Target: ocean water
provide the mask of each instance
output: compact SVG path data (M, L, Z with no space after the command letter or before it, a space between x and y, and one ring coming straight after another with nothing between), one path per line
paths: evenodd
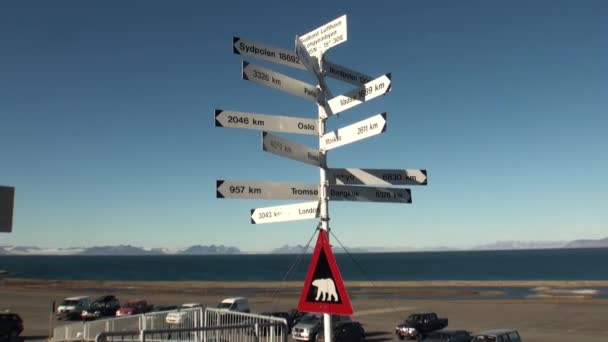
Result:
M337 253L336 258L344 280L366 280L377 281L400 280L608 280L608 248L602 249L562 249L540 250L439 252L391 253L367 253L347 255ZM163 281L197 280L208 281L303 281L311 255L293 255L211 255L197 256L175 255L149 256L24 256L0 255L0 269L10 271L13 278L26 278L68 280L130 280Z

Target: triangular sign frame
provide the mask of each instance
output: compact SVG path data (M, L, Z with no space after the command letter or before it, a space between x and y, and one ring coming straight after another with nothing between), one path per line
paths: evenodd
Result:
M318 235L316 244L304 284L303 290L299 299L298 310L304 312L326 313L330 314L349 315L353 315L353 310L340 273L325 230L320 229Z

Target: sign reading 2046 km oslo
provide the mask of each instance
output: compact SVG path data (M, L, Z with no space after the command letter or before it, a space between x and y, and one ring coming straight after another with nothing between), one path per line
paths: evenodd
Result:
M428 184L427 169L401 169L335 166L328 168L328 153L336 148L386 133L388 124L388 112L365 115L366 119L353 120L331 131L327 131L327 121L338 114L388 94L393 89L391 73L373 75L327 60L325 54L348 40L347 17L343 15L304 34L295 34L295 44L289 48L272 46L261 41L232 37L232 52L243 58L259 60L272 65L262 67L244 59L241 66L243 80L310 101L316 106L316 115L292 115L278 108L272 110L283 115L257 113L252 111L216 109L214 113L215 127L241 129L259 132L262 151L298 162L295 166L319 168L319 184L259 181L216 180L216 198L268 200L294 200L300 202L249 209L249 220L251 224L279 223L298 220L319 219L316 245L298 306L301 311L323 312L325 341L331 341L331 317L329 313L350 315L354 312L344 285L329 242L329 203L344 203L341 205L358 205L354 202L412 204L412 191L402 186L423 186ZM326 81L327 76L342 83L348 88L340 95L334 96ZM293 68L294 77L273 70L272 63ZM268 173L286 175L291 171L268 168ZM314 80L315 85L298 79L297 72ZM295 142L287 134L298 134L303 136ZM313 141L305 143L306 136L314 136ZM359 160L360 155L355 152L353 161ZM263 165L255 167L263 170Z

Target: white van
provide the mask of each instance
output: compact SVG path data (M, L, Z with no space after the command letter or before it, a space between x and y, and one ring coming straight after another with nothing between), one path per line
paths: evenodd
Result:
M224 299L218 304L217 308L229 311L235 311L249 313L250 311L250 307L247 299L243 297L236 297L232 298L228 298Z
M89 309L91 302L91 297L87 296L78 296L72 297L65 298L61 304L57 307L56 312L58 319L66 318L69 319L79 319L81 315L82 311Z

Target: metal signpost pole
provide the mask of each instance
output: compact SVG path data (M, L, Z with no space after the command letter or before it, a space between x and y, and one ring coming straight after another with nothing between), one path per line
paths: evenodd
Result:
M320 152L320 192L321 196L320 211L320 228L326 232L328 240L329 238L329 202L328 187L327 170L327 150L321 149ZM320 83L318 86L320 95L321 95L320 103L317 104L318 108L319 121L318 125L319 129L319 147L321 148L322 144L322 138L326 132L326 120L328 116L323 105L327 103L327 99L325 97L326 91ZM331 314L325 313L323 314L324 330L324 340L330 342L332 341L332 323ZM321 78L324 78L322 56L318 60L321 73Z

